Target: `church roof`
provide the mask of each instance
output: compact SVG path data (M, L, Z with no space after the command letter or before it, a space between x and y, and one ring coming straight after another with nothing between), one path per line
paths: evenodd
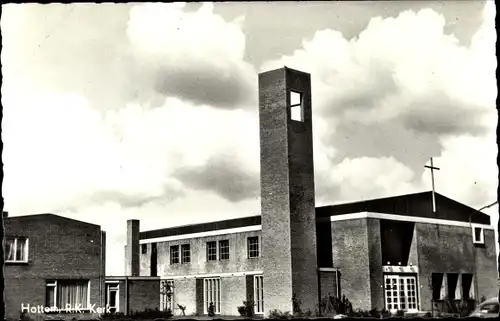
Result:
M436 201L436 212L432 212L432 191L375 199L341 204L318 207L316 209L316 218L362 212L370 212L401 215L408 216L440 219L467 222L468 224L470 215L473 223L486 224L490 224L490 218L487 214L480 212L473 208L442 195L443 194L435 193Z
M487 214L477 211L473 208L458 202L436 192L436 213L432 213L432 195L430 191L420 193L410 194L341 204L318 207L316 209L316 218L353 213L364 212L370 212L401 215L417 217L432 218L465 222L469 223L469 216L474 213L471 218L473 223L486 224L490 224L490 218ZM140 232L140 239L147 239L188 234L243 227L261 224L261 215L227 220L180 226Z

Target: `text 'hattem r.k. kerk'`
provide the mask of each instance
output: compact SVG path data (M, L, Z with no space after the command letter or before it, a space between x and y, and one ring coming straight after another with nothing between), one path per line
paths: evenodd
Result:
M311 82L309 74L284 67L259 74L259 96L261 183L261 215L242 218L140 232L140 221L127 220L126 276L105 276L105 234L100 227L51 214L11 217L4 214L6 255L6 308L8 317L17 319L22 304L62 308L68 304L87 306L94 304L127 314L148 309L171 310L174 315L206 315L237 316L243 301L252 302L256 314L269 315L271 310L287 311L300 310L321 313L321 302L330 297L346 297L354 309L386 309L393 312L420 313L443 308L445 301L461 301L474 306L481 298L495 296L497 289L497 272L494 230L487 215L437 193L427 192L328 206L316 207L313 156L313 131L311 109Z

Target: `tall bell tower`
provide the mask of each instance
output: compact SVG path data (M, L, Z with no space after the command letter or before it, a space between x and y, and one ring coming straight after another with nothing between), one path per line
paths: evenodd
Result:
M279 69L259 74L259 107L260 129L261 183L262 240L263 254L265 312L275 309L292 312L292 295L301 301L301 309L315 311L318 306L318 284L315 213L315 191L313 157L313 142L311 104L311 82L309 74L284 67Z

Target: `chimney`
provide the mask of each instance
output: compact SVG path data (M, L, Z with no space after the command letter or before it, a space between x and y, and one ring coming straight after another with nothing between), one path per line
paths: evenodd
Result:
M127 241L125 249L126 253L125 254L126 268L125 272L127 276L139 276L140 267L139 256L139 236L140 220L127 220Z

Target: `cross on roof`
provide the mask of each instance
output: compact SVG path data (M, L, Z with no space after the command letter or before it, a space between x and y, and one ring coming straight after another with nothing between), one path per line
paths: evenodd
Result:
M433 159L431 156L430 161L430 166L425 165L425 168L429 168L431 172L432 188L432 198L433 212L436 212L435 192L434 174L434 170L440 170L440 168L436 167L434 167L433 163Z

